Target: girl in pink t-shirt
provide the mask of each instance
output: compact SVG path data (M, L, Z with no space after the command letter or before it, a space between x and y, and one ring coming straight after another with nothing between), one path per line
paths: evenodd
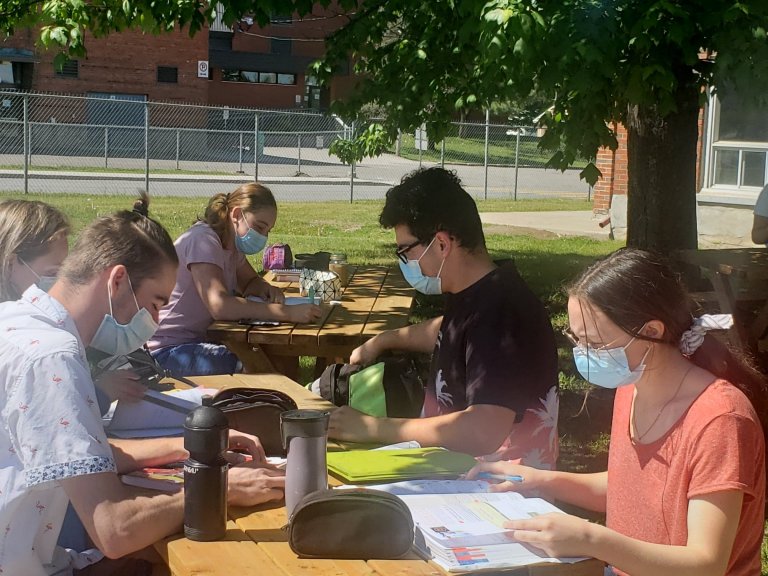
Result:
M285 305L282 291L264 280L254 269L245 256L259 253L266 245L268 235L276 223L277 209L274 197L268 188L258 183L249 183L241 186L231 193L218 193L210 199L203 218L180 236L175 243L179 261L176 283L168 304L161 310L159 328L149 346L155 359L175 376L224 374L242 371L236 355L222 345L207 342L206 333L211 322L251 319L297 323L311 322L320 316L321 308L314 304ZM259 297L262 301L248 300L250 296Z
M760 573L765 499L765 436L768 394L764 377L705 332L709 329L729 327L733 320L724 315L692 319L690 301L678 275L659 257L640 250L622 249L590 267L569 289L568 311L576 365L581 374L593 384L616 390L607 473L584 474L544 471L503 462L478 464L468 475L472 479L481 471L520 477L494 486L494 490L528 491L606 514L606 527L564 514L551 514L507 523L516 539L543 550L549 556L591 556L608 562L616 573L636 576L665 574L746 576Z

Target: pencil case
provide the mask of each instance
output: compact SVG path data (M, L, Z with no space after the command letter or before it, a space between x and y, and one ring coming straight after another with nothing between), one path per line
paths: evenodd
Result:
M414 524L410 511L404 502L396 496L382 491L364 488L321 490L308 494L296 505L289 521L289 545L298 556L306 558L355 559L393 559L402 557L411 549L414 537Z
M298 409L295 401L285 393L275 390L257 388L237 387L226 388L216 393L213 399L213 405L223 411L227 418L230 429L258 436L267 456L283 456L285 452L282 443L280 428L280 414L284 411Z

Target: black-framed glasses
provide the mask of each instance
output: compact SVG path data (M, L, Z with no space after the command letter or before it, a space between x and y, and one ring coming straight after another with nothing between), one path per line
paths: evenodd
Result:
M407 253L412 249L423 242L419 241L421 240L417 240L412 243L403 247L398 247L396 250L396 255L404 265L408 263Z

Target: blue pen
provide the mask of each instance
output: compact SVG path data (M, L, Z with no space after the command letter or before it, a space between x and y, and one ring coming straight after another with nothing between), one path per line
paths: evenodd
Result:
M491 479L501 481L507 481L517 483L522 483L524 480L522 476L518 475L511 475L495 474L487 472L480 472L477 476L477 478L482 479Z

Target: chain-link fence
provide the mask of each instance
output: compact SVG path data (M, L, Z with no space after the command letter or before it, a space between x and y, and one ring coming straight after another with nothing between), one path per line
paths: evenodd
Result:
M134 194L138 188L148 189L153 195L209 196L218 191L230 191L241 183L258 180L268 185L280 201L305 201L378 199L405 174L421 166L441 165L457 171L467 189L477 198L588 197L590 188L578 177L578 168L564 172L543 169L547 156L536 149L538 137L534 128L480 123L456 123L442 143L429 142L424 131L399 136L393 149L377 158L366 159L352 170L327 151L335 138L350 138L355 129L334 116L298 110L288 111L231 108L150 102L138 97L99 95L80 97L11 92L0 92L0 190L45 193Z

